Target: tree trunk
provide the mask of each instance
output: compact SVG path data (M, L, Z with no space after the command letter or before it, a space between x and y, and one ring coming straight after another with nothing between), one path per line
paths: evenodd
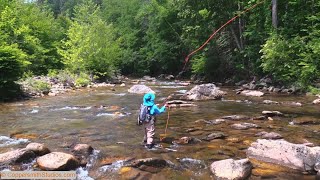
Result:
M274 28L277 28L278 27L278 23L277 10L277 0L272 0L272 24Z

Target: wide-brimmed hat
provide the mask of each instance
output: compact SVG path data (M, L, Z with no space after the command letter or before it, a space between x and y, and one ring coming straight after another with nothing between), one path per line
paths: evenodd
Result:
M148 106L153 106L154 104L155 96L156 95L152 93L148 93L144 95L143 100L143 105Z

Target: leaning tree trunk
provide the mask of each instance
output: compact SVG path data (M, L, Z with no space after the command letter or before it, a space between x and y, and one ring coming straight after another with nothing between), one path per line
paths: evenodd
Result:
M278 23L277 10L277 0L272 0L272 24L274 28L277 28L278 27Z

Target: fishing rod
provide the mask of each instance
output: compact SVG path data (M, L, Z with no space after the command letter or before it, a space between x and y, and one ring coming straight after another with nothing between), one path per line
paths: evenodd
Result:
M232 22L243 14L253 9L259 5L265 2L265 0L263 0L259 2L248 8L241 12L237 15L232 18L228 21L215 31L210 36L202 45L195 50L188 54L186 58L185 59L184 65L182 71L178 74L183 74L181 73L185 72L186 65L188 62L191 56L197 52L203 49L209 42L219 31Z

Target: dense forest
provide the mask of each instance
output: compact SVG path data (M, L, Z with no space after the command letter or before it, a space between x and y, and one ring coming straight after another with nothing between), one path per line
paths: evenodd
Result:
M209 81L216 81L223 82L229 79L236 81L256 76L260 77L269 76L275 81L287 85L294 85L309 91L316 91L319 86L320 64L320 0L267 0L263 1L257 0L130 0L0 0L0 88L1 96L7 96L19 92L19 87L16 82L26 77L44 75L52 76L62 72L74 74L80 77L79 82L86 82L86 78L90 76L101 80L118 74L134 76L167 74L180 75L187 78L193 75L204 78ZM184 72L180 73L183 68L186 56L205 42L211 34L229 20L236 15L240 16L225 27L200 51L193 55L188 63ZM256 7L244 13L240 13L258 3Z

